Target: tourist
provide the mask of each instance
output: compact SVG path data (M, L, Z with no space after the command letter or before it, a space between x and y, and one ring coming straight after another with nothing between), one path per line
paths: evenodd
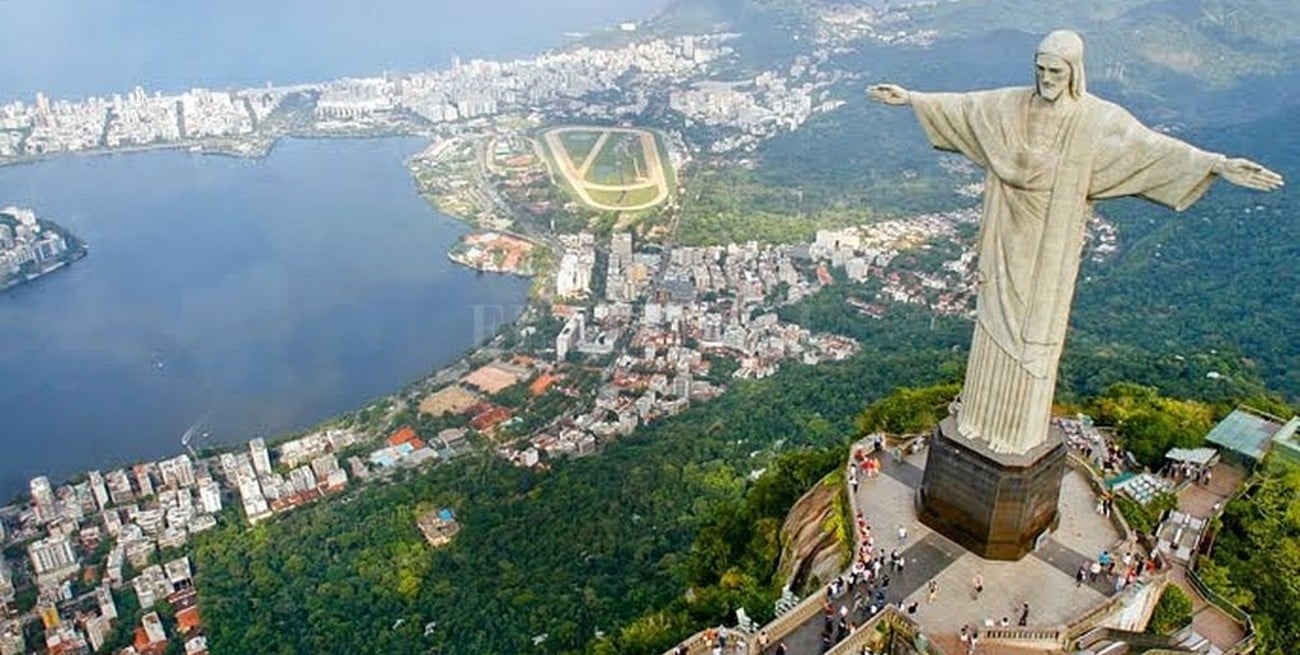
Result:
M783 642L779 642L774 652L774 655L788 655L788 651L787 647Z
M907 528L901 524L898 529L899 542L900 544L906 542L908 534Z
M977 573L972 579L972 583L974 590L974 599L978 599L984 588L984 580L981 574Z
M757 642L760 652L765 652L768 647L770 643L770 638L766 630L760 632Z
M1018 625L1022 627L1027 626L1028 619L1030 607L1027 601L1023 605L1020 616L1018 620Z
M999 627L1009 627L1010 623L1009 618L1004 615L998 622Z
M937 595L937 588L938 590L937 580L931 579L928 584L928 604L933 604Z

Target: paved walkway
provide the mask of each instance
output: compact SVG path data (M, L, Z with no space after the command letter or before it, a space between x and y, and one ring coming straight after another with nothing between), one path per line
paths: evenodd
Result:
M1014 626L1024 602L1030 605L1029 625L1055 626L1065 624L1106 601L1113 590L1102 581L1077 587L1074 575L1079 566L1097 557L1103 549L1117 552L1121 537L1108 520L1095 512L1096 499L1085 477L1069 468L1063 483L1060 504L1061 524L1043 548L1017 562L986 561L918 522L914 506L915 490L919 485L927 451L923 450L898 463L882 453L882 475L873 479L863 479L855 500L872 529L877 549L899 550L906 564L902 572L882 568L890 577L885 600L891 603L918 601L918 608L913 617L928 635L954 635L962 624L989 625L1006 616ZM823 652L822 634L827 620L819 615L784 639L791 655L810 655ZM852 609L851 593L831 601L835 613L843 606ZM934 603L928 603L927 583L936 579L939 589ZM977 573L984 578L984 592L976 596L971 582ZM907 541L898 542L898 527L907 528ZM860 613L852 618L859 624L867 618Z
M1232 617L1204 599L1187 579L1184 565L1171 557L1175 564L1170 580L1183 589L1193 601L1193 631L1204 637L1221 650L1226 650L1245 636L1245 628ZM1211 482L1207 485L1193 483L1178 492L1179 510L1194 517L1208 520L1214 513L1216 505L1225 504L1247 476L1246 471L1221 462L1211 469Z

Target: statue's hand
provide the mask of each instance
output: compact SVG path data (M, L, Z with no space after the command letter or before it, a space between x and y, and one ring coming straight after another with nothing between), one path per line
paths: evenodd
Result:
M892 84L879 84L868 87L868 96L875 101L890 105L905 105L910 104L910 92L900 86Z
M1215 172L1231 183L1248 188L1263 191L1273 191L1284 185L1284 181L1281 175L1247 159L1235 158L1229 158L1223 160L1216 168Z

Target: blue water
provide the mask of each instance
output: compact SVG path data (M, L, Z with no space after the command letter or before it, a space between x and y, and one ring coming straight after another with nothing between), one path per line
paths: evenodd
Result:
M452 266L443 253L464 228L428 208L415 193L401 160L423 144L410 140L286 142L262 162L164 152L93 158L68 158L0 170L0 204L23 204L69 227L91 244L91 255L69 269L0 297L0 499L25 489L29 477L44 473L58 480L78 471L178 452L178 436L199 418L216 440L232 441L304 427L367 402L453 359L524 303L527 281L475 274ZM652 15L668 0L235 0L207 3L130 0L3 0L0 11L0 103L44 93L58 99L123 92L137 85L165 92L313 81L448 66L452 57L521 58L571 40L566 36Z
M77 471L179 452L178 437L199 418L217 440L233 441L305 427L393 390L450 361L522 308L529 282L518 278L477 274L450 263L444 252L466 228L431 209L416 193L402 160L425 145L416 139L283 141L266 160L254 161L174 151L62 159L0 169L0 199L31 207L88 241L91 255L68 268L0 296L0 492L6 499L39 473L59 480Z
M266 83L314 82L350 75L365 75L448 66L452 56L495 58L522 57L566 42L565 33L588 31L655 14L668 0L312 0L224 0L217 2L150 0L4 0L0 2L0 92L0 103L17 98L30 99L38 90L58 99L125 91L138 84L164 91L180 91L196 86L219 88L251 86Z

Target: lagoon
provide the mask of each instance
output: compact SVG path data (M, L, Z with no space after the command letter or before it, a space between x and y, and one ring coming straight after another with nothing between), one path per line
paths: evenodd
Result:
M394 390L446 364L522 310L530 281L512 277L478 274L449 262L445 251L468 228L430 208L417 194L402 161L425 145L415 138L360 140L287 140L261 161L171 151L65 158L0 169L0 200L32 208L89 242L90 255L67 269L0 295L0 495L24 491L31 476L45 474L55 481L83 471L180 453L179 436L198 421L216 442L234 442L304 428Z

